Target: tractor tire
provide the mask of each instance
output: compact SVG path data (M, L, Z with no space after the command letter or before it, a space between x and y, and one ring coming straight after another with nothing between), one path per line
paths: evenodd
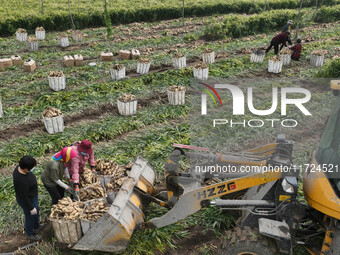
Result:
M219 255L275 255L279 254L276 246L275 241L267 237L261 235L257 229L252 229L249 227L245 227L242 229L237 227L232 231L227 231L221 239L219 250Z

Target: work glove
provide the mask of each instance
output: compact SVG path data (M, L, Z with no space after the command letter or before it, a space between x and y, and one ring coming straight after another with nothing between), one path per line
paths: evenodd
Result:
M74 193L72 187L68 186L65 190L67 193L72 194Z
M91 169L93 174L96 175L98 175L97 171L96 171L94 166L90 166Z
M79 194L80 194L79 189L79 185L78 184L74 184L74 196L75 200L80 201Z
M33 215L37 215L37 209L36 208L32 208L34 209L30 210L30 214Z

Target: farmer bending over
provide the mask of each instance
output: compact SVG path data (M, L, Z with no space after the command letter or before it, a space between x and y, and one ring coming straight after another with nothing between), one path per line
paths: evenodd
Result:
M92 148L92 144L91 142L87 140L82 140L84 141L74 143L71 147L76 153L76 156L70 161L66 164L67 167L73 183L74 183L74 188L75 198L79 200L79 174L83 174L82 173L86 164L86 162L88 162L92 171L96 174L95 168L95 164L94 153Z
M280 50L284 47L283 46L287 47L287 41L291 46L292 44L292 43L289 37L290 37L290 32L288 31L284 33L281 33L276 36L272 39L270 44L268 48L266 49L266 53L268 53L274 45L274 51L276 55L278 54L279 50L279 45L281 45Z
M41 176L41 179L46 189L50 195L52 199L52 204L57 204L59 200L64 197L64 192L72 193L72 188L64 183L62 179L65 174L66 179L70 180L70 176L66 167L66 164L72 160L77 155L75 151L70 147L65 147L58 153L53 156L51 160L47 164Z

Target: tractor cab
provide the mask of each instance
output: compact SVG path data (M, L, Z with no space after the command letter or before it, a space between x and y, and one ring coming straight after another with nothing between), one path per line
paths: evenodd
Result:
M313 155L312 161L304 175L304 182L303 182L305 197L310 206L317 210L337 219L340 219L340 140L340 80L335 81L331 81L331 87L335 96L334 108L326 124L318 146Z

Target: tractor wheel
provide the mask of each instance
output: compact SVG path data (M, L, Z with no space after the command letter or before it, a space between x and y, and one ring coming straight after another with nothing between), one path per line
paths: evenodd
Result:
M249 227L245 227L242 229L238 227L231 231L227 231L221 239L219 250L219 255L276 255L278 254L276 246L275 241L267 237L261 235L257 229L252 229Z

